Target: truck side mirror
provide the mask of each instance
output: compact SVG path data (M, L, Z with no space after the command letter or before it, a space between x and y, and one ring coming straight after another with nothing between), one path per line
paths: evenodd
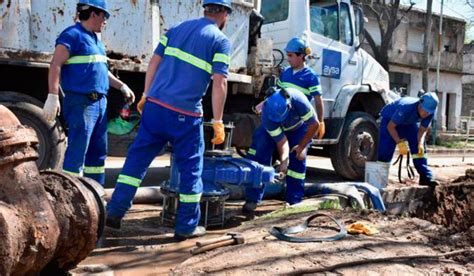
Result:
M359 40L357 47L360 47L364 39L364 23L367 19L365 18L361 7L355 7L355 34L358 38L358 42Z
M355 7L355 33L358 37L363 31L364 27L364 15L362 10L361 7Z

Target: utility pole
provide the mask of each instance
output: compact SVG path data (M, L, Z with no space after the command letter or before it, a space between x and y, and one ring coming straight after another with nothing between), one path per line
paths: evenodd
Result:
M422 87L424 91L428 92L429 90L428 84L429 76L430 53L431 37L432 15L432 0L428 0L427 3L427 10L425 20L425 31L424 35L423 56L423 60L422 83Z
M437 67L436 71L435 92L439 94L439 87L440 69L441 49L442 42L443 38L442 32L443 20L443 14L444 0L441 0L441 11L439 24L438 37L438 46L437 51L438 49L437 58ZM432 139L433 143L436 143L437 122L436 117L438 116L434 116L432 126L433 126L432 131Z

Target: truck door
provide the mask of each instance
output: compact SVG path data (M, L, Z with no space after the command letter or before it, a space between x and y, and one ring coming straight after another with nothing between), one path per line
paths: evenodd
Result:
M274 52L274 57L276 65L277 64L286 62L286 55L281 49L284 49L288 40L288 34L290 31L292 25L289 6L290 6L290 0L262 0L261 13L265 16L264 24L262 28L262 32L265 38L270 38L273 42L273 49L280 49Z
M335 0L327 1L321 1L311 0L309 3L309 20L310 30L308 36L308 41L313 51L313 55L316 59L312 65L319 75L320 73L326 109L329 112L332 108L332 104L337 96L342 86L357 83L357 62L354 44L353 16L349 4L345 3L339 3Z

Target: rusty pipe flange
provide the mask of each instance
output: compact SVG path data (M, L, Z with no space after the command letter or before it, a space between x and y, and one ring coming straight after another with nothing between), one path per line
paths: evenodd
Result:
M77 178L61 172L49 171L43 171L40 173L43 181L45 190L49 195L50 200L60 227L60 239L53 258L46 268L46 271L66 271L74 267L81 261L86 258L95 247L99 237L98 231L100 216L99 204L96 199L93 193Z
M97 235L99 240L102 235L104 231L106 218L106 206L105 195L106 197L105 189L99 183L92 179L87 177L77 177L90 191L94 195L96 206L98 212L99 221Z
M19 125L15 126L5 126L0 125L0 166L9 163L22 160L35 160L39 157L37 151L38 139L36 133L33 129L23 126Z
M14 113L9 110L8 108L3 105L0 104L0 127L11 126L17 126L21 125L20 121L18 119L14 114Z
M34 130L22 127L18 127L14 136L6 140L2 140L1 129L0 132L0 166L10 163L23 160L36 160L38 157L37 146L38 142L36 134Z

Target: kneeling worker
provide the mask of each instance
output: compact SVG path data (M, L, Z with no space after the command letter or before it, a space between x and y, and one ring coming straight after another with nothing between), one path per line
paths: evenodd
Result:
M295 204L301 201L304 195L304 183L306 168L306 151L312 139L318 130L319 123L313 108L304 94L297 90L292 88L277 90L266 99L263 106L261 119L262 123L260 127L254 132L252 144L249 150L247 157L264 165L271 165L272 154L276 148L279 154L281 163L279 171L287 175L285 201L291 204ZM264 187L260 189L252 188L246 188L246 202L243 208L244 213L253 212L256 208L257 204L262 200L264 192Z

